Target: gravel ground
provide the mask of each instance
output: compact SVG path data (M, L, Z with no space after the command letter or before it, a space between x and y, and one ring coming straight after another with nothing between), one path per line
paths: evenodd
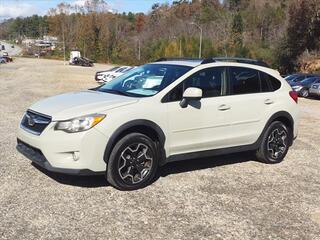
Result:
M103 176L89 177L74 177L49 173L35 167L24 157L15 150L16 140L16 131L24 111L34 102L45 97L65 92L83 89L96 86L93 77L95 71L111 67L104 65L97 65L93 68L65 66L60 61L17 58L14 63L3 65L0 69L0 187L0 238L5 239L300 239L320 239L320 155L319 142L320 100L300 99L302 115L299 136L283 162L275 165L267 165L254 161L250 154L237 154L168 164L160 169L159 177L152 185L141 190L130 192L121 192L107 185Z

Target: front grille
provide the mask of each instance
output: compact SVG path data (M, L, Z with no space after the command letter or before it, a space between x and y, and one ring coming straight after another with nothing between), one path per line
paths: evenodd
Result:
M44 130L50 123L51 121L51 117L32 111L28 110L25 114L23 118L21 123L21 127L27 131L36 135L40 135Z
M42 163L47 161L40 149L38 149L24 142L19 139L17 139L17 150L25 156L30 159L34 162L38 163Z

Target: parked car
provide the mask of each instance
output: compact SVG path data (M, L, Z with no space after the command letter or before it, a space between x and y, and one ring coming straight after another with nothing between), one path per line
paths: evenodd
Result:
M0 63L2 64L7 63L7 59L3 57L0 57Z
M85 57L82 57L80 51L74 50L75 51L71 51L70 54L69 65L75 65L88 67L92 67L94 63L93 61Z
M114 67L110 69L104 71L100 71L96 72L95 76L95 80L99 82L100 81L102 81L103 76L109 73L110 72L114 71L120 68L119 66L115 67Z
M312 84L320 82L320 77L311 77L309 78L302 80L304 81L296 82L290 82L290 84L293 90L299 94L297 95L307 98L309 95L309 90Z
M134 67L127 66L123 66L116 70L108 73L103 76L102 81L105 82L109 82L116 78L117 77L118 77L124 74L134 68Z
M319 75L312 74L298 73L295 74L293 74L285 77L284 79L290 83L291 82L296 83L294 82L299 82L303 81L303 80L311 77L315 77Z
M11 57L7 56L2 56L2 59L3 57L6 61L7 62L13 62L13 59Z
M87 58L83 57L76 57L72 59L74 60L73 61L71 65L75 65L87 67L92 67L93 65L93 61Z
M255 151L258 159L267 163L278 163L283 160L297 135L298 119L298 96L276 70L262 66L255 60L227 59L217 61L213 58L193 60L183 59L163 59L138 67L110 82L96 88L76 93L72 92L41 100L30 107L23 116L17 135L17 149L37 165L50 171L71 174L106 174L107 181L113 186L122 190L134 190L150 184L155 177L158 167L169 162L243 151Z
M312 96L319 97L320 95L320 81L316 81L318 82L313 83L309 89L309 95Z
M1 48L1 50L5 50L5 45L2 45Z

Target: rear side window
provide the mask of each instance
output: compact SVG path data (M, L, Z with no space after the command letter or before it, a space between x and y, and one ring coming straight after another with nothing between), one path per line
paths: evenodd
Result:
M261 91L260 86L259 74L258 71L253 69L240 67L230 67L230 92L232 95L243 94L258 93Z
M261 83L261 88L262 92L270 92L278 90L281 86L281 82L279 80L264 72L259 71L261 72L259 72Z

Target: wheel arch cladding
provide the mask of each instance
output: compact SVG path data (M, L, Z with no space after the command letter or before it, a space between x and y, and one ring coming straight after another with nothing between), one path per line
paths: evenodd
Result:
M140 133L145 135L149 137L158 145L157 147L159 151L159 164L162 165L164 164L166 156L164 147L165 141L166 140L165 135L161 128L155 123L149 120L139 119L138 120L134 120L126 123L120 126L110 137L105 150L104 156L104 160L108 165L108 162L111 152L115 145L119 140L125 136L130 133Z

